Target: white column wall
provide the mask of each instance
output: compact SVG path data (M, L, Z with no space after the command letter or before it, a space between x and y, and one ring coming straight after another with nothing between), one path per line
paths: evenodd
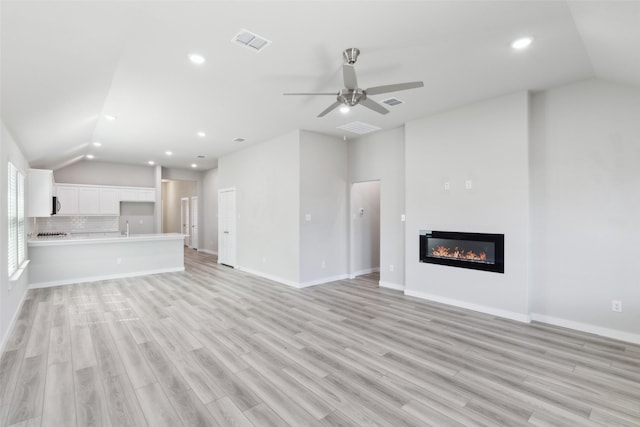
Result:
M532 203L532 275L535 287L532 296L532 310L534 319L636 342L640 342L640 271L638 260L638 244L640 237L640 89L594 79L554 89L534 95L532 101L531 197ZM620 314L611 310L611 300L622 300L623 310Z
M406 124L406 282L405 293L524 321L528 320L529 181L528 146L528 93L522 92L489 100L410 122ZM464 232L498 233L505 234L505 272L502 274L419 262L419 233L421 229ZM465 189L466 180L472 180L472 190ZM444 190L446 181L450 186L450 190Z

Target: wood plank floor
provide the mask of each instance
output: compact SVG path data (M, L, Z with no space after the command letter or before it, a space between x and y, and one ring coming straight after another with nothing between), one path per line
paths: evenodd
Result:
M187 250L185 272L83 284L30 291L0 361L0 424L4 426L369 426L640 426L640 346L541 324L527 325L404 296L399 292L378 288L375 275L298 290L215 264L215 257Z

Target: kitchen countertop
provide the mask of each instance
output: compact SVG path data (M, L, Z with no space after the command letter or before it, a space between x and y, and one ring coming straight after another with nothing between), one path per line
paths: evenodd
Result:
M93 234L73 234L59 238L33 238L28 240L28 247L47 246L60 246L84 244L117 243L134 242L158 240L164 240L183 239L186 235L179 233L166 233L144 234L132 234L128 236L122 235L113 235L110 233L95 233Z

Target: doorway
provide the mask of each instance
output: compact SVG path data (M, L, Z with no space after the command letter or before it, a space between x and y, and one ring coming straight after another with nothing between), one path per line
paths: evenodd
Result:
M190 221L189 216L190 209L189 208L189 198L185 197L186 198L181 198L181 228L180 232L185 236L184 241L184 245L191 248L191 236L189 224Z
M196 196L191 197L190 208L191 240L190 248L197 250L199 245L198 234L198 197Z
M176 180L162 179L162 227L161 229L163 233L180 233L190 236L184 239L184 245L191 248L197 249L200 241L198 237L199 232L198 228L198 182L191 180ZM192 198L196 198L195 205L192 206Z
M380 180L353 183L351 190L351 224L350 243L351 253L350 278L366 274L379 273L380 269Z
M236 265L236 192L235 188L219 190L218 195L218 237L219 241L218 250L218 263L233 267Z

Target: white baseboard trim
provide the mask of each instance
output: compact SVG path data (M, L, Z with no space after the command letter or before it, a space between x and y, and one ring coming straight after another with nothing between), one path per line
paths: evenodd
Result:
M300 283L300 288L302 288L319 285L322 284L336 281L341 280L345 280L351 277L347 274L344 274L340 275L332 276L314 280L312 281Z
M217 256L219 252L206 249L199 249L198 252L206 253L209 254Z
M535 313L531 313L532 320L534 321L567 328L579 331L627 342L636 344L640 344L640 334L636 334L612 329L584 323Z
M234 268L241 271L260 277L276 282L289 286L296 288L300 288L299 283L273 275L241 266L236 265Z
M8 327L5 332L5 335L1 338L0 343L0 355L4 353L4 350L10 335L13 329L24 304L28 292L28 288L24 293L20 302L10 322Z
M390 282L386 282L381 280L379 282L379 287L384 288L386 288L396 290L404 291L405 288L404 285Z
M517 321L525 323L530 323L531 319L529 315L482 305L475 304L431 294L405 289L404 294L406 295L441 303L492 315Z
M375 272L379 272L380 270L380 268L379 267L375 267L373 268L365 269L357 271L354 272L349 275L349 278L354 278L361 275L374 273Z
M319 279L312 281L302 283L282 278L278 276L273 275L256 270L240 266L236 266L235 268L244 272L257 276L289 286L299 289L317 285L339 280L343 280L348 278L349 276L346 274Z
M116 279L141 276L154 274L185 271L184 267L174 267L171 268L151 270L136 272L97 276L93 276L74 279L67 279L49 282L29 283L29 289L34 289L51 287L74 284Z

